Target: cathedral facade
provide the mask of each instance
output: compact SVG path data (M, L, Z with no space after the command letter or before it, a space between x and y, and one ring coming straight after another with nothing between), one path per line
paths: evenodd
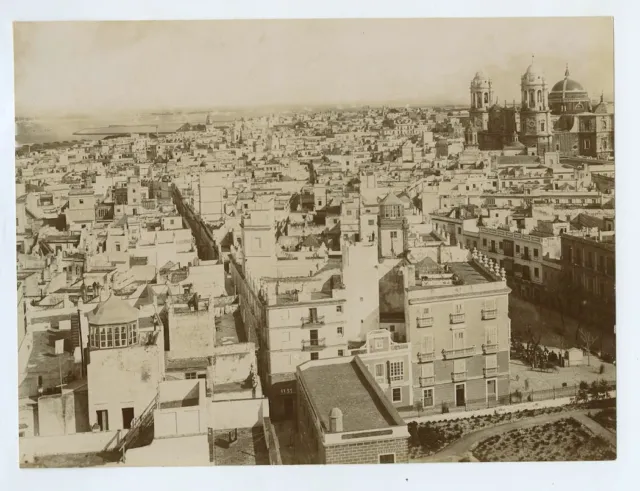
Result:
M550 88L542 71L532 62L520 79L521 99L519 104L514 103L501 105L495 99L491 80L481 71L476 73L470 84L470 112L469 125L464 133L467 147L483 150L499 150L532 155L542 155L548 151L559 152L561 156L586 156L605 159L613 157L614 139L613 125L614 119L613 111L602 98L599 104L593 106L588 94L579 83L569 78L568 67L563 79Z

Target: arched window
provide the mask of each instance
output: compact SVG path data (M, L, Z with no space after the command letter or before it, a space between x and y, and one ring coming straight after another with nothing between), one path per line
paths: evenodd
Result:
M542 92L543 91L539 90L537 92L537 99L538 103L542 103Z
M489 103L488 95L489 94L485 92L484 95L484 103L487 104Z

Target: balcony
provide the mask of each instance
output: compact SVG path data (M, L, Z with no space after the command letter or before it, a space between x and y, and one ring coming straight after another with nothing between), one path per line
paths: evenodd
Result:
M450 323L453 324L460 324L465 322L465 314L463 313L460 313L456 314L450 314Z
M325 324L325 316L319 316L313 317L309 316L311 317L302 317L301 319L302 327L304 328L308 328L321 326Z
M409 343L395 343L395 342L391 344L391 349L394 350L401 350L408 349L409 347Z
M435 384L435 376L431 376L427 377L420 377L419 380L420 387L427 387L431 386Z
M482 345L482 349L484 354L493 354L498 352L498 345L497 343L495 344L484 344Z
M418 356L419 363L423 363L432 362L435 360L435 352L426 353L424 352L420 352L419 351Z
M498 373L498 368L496 367L492 368L485 368L483 369L485 378L487 377L496 376Z
M526 253L524 253L521 255L521 259L524 260L531 261L532 259L531 255Z
M475 354L475 346L471 347L457 349L443 350L442 349L442 353L445 359L451 359L462 358L472 356Z
M496 319L497 317L497 309L482 309L482 320L487 320Z
M324 338L320 339L314 340L302 340L302 347L303 351L320 351L326 347L326 343Z
M456 372L452 372L452 380L453 382L457 382L466 380L467 376L467 371L465 370L466 371Z
M417 319L417 327L419 328L423 328L432 327L434 323L434 321L433 317L420 317L418 318Z

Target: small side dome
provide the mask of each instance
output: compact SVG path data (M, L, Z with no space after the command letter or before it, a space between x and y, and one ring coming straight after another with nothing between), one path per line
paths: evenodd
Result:
M532 63L528 67L524 75L523 76L523 80L532 83L537 83L545 81L545 76L543 72L535 63L532 58Z

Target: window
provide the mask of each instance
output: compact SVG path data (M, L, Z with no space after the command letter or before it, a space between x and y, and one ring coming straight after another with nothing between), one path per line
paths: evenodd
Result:
M395 333L395 325L390 325L389 327L389 331L393 333L394 331Z
M462 303L455 303L453 306L453 310L454 314L460 314L464 312Z
M404 364L401 360L397 362L390 362L389 366L390 374L390 381L398 381L403 380L404 376Z
M393 388L392 391L392 402L401 402L402 400L402 393L401 388Z
M196 379L197 377L197 373L195 372L189 372L185 374L185 378L188 379Z
M352 215L352 210L347 210L347 215L350 216Z
M343 327L341 326L339 327L337 327L337 335L341 337L343 336Z
M539 278L539 268L534 268L534 276L535 278Z
M315 352L313 352L312 354L311 352L311 356L310 359L313 360L318 360L319 358L319 353Z
M590 142L589 140L585 140L584 143L584 149L589 149L590 147Z
M434 405L434 389L430 388L431 389L424 389L423 392L423 407L433 407Z
M485 329L485 344L488 345L497 345L498 340L497 339L497 326L486 326Z
M174 225L174 219L170 219L170 225Z
M199 379L206 379L206 374L198 374L197 377Z
M434 344L434 340L433 335L422 336L422 341L421 352L426 354L435 352Z
M541 122L541 131L544 132L545 130L545 123L543 122Z
M503 242L501 241L499 241L498 245L499 249L503 250L501 249L503 249Z
M340 357L344 356L344 350L338 350L338 356Z
M383 379L385 375L384 364L376 364L375 367L375 375L376 379Z
M120 252L121 248L121 245L120 244L116 244L115 247L116 252Z
M483 240L482 242L484 247L488 246L487 245L487 239L483 239Z
M136 328L132 326L131 328L130 326L130 339L129 344L137 344L138 336L138 334Z
M464 329L458 329L453 332L453 349L461 349L465 348L465 333Z
M489 369L496 369L498 366L497 354L492 354L494 355L489 355L485 357L485 367Z
M112 328L107 328L105 329L106 333L106 347L113 347L113 343L114 333Z
M79 199L79 204L84 204L84 200L83 199Z
M373 226L375 224L375 220L368 220L368 224L369 226Z
M518 253L519 255L520 251L520 245L516 245L515 250L516 248L516 253Z
M379 456L379 463L382 464L394 464L395 462L395 454L384 454Z
M536 248L534 248L533 251L534 258L538 258L539 256L539 250Z
M397 231L391 231L390 234L390 238L392 239L396 239L397 237Z

